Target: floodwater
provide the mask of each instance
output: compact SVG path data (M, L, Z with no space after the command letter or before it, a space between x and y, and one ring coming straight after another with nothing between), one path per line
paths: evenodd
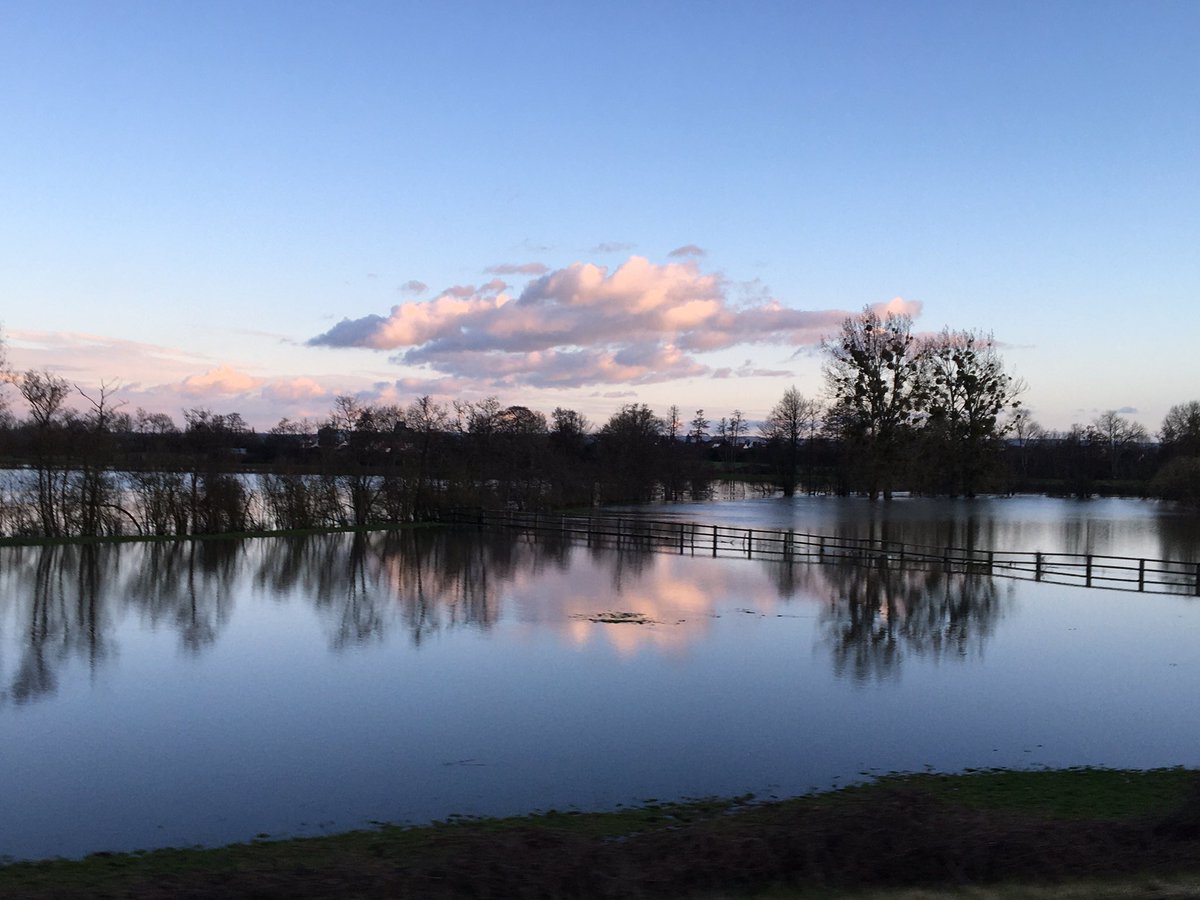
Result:
M410 530L371 535L0 549L0 857L25 858L323 833L382 822L421 822L457 814L503 814L552 809L599 809L649 800L748 793L781 797L889 771L999 766L1200 766L1200 600L969 576L592 548L487 533ZM972 504L976 541L1020 541L1019 549L1142 553L1196 559L1196 521L1152 504L1021 499ZM802 498L653 508L652 514L831 533L888 519L889 539L923 542L911 533L956 534L963 528L939 501L902 501L877 514L853 501Z

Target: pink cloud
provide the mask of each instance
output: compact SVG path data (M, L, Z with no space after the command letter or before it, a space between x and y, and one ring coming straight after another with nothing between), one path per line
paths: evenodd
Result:
M877 303L870 306L871 310L881 317L885 317L889 314L902 315L908 315L914 318L920 315L923 304L919 301L910 301L899 297L895 297L885 303Z
M265 383L265 379L257 378L224 365L209 370L202 374L189 376L182 380L181 389L186 394L215 394L220 395L239 394L259 388Z
M485 378L498 385L568 386L659 381L705 374L710 369L696 355L751 344L815 346L851 313L844 310L805 311L785 306L771 297L730 300L728 284L721 275L702 272L694 260L658 265L636 255L614 269L585 262L547 272L527 285L516 299L504 292L508 287L498 279L480 288L457 286L428 301L397 304L388 315L346 319L307 342L313 346L354 347L399 351L392 359L400 364L427 366L442 375L463 378ZM919 312L920 305L896 298L880 308Z
M488 267L484 270L485 273L503 275L509 274L540 275L544 274L549 270L547 266L538 262L532 262L521 264L499 264Z
M295 377L271 379L261 386L263 394L276 400L283 402L305 401L320 398L328 398L330 394L329 390L310 377Z

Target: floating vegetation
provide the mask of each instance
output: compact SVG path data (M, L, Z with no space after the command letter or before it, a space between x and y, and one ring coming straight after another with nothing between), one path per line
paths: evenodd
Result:
M642 625L659 623L642 613L634 612L613 611L573 616L573 618L585 619L590 622L604 624L637 624Z

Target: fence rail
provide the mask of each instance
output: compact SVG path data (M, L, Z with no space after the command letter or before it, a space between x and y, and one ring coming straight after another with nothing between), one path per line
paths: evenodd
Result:
M609 515L569 515L457 508L443 513L443 522L486 529L516 530L537 535L552 535L593 546L676 552L680 554L744 557L820 563L848 562L885 568L940 569L949 573L981 574L1063 584L1152 593L1188 594L1200 597L1200 563L1105 555L935 547L890 541L777 530Z

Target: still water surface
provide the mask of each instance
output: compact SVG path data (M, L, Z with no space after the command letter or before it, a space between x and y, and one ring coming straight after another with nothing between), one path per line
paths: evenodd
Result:
M318 833L384 822L419 822L454 814L501 814L553 808L605 808L644 800L723 794L788 795L893 770L1083 764L1144 767L1200 763L1200 601L975 577L590 549L488 535L411 531L307 538L0 549L0 855L20 858ZM1084 522L1069 500L975 504L980 540L1025 540L1027 535L1074 550L1081 534L1104 534L1105 549L1176 556L1195 551L1196 521L1147 504L1097 505L1098 519ZM791 505L769 499L675 511L701 521L732 520L815 531L874 526L852 501L802 499ZM914 503L892 517L935 532L960 528L942 506ZM590 622L602 612L640 612L647 624Z

